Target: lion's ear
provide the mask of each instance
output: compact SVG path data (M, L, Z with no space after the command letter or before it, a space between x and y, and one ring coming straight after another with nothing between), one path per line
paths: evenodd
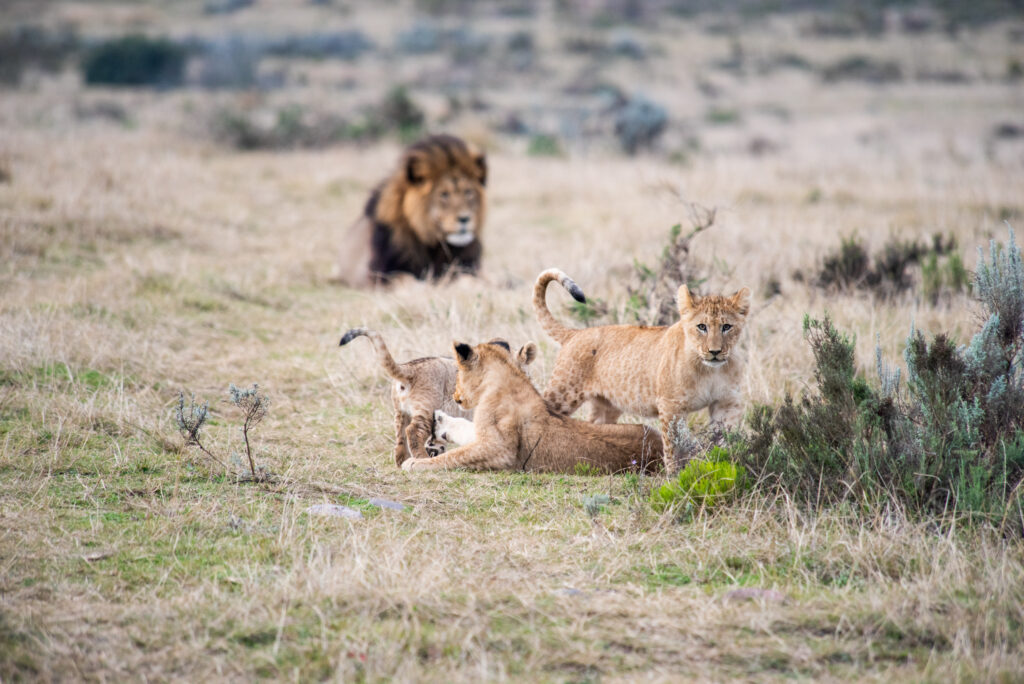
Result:
M429 177L429 164L427 159L421 155L414 152L407 156L405 164L406 178L410 184L417 185L426 181Z
M678 307L681 312L695 308L699 299L691 294L687 285L684 283L679 288L677 292L677 301Z
M733 295L730 299L731 302L735 307L740 315L747 315L749 311L751 293L749 288L743 287Z
M487 175L487 166L486 155L483 153L479 153L473 158L478 169L478 179L481 185L486 185Z
M476 355L471 346L467 344L458 342L453 342L453 349L458 360L462 363L466 363L472 360Z
M530 341L522 346L517 354L517 358L520 364L524 366L532 363L537 358L538 352L537 346L534 342Z

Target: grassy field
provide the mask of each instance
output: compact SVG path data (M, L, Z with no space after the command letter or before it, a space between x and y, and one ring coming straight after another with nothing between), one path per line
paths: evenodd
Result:
M356 324L381 330L398 360L449 351L452 340L536 340L542 353L531 374L542 387L558 348L536 324L529 302L533 277L546 266L565 269L588 294L623 309L634 259L654 263L674 223L688 224L690 202L718 208L717 223L693 241L693 258L713 291L752 287L755 302L746 339L748 400L771 403L808 388L814 372L800 319L828 311L839 326L857 335L857 361L873 383L875 339L889 359L899 360L910 326L967 341L980 324L977 306L965 291L926 298L918 285L893 298L823 290L812 284L824 257L854 235L873 253L890 240L952 235L969 269L979 248L1024 218L1024 90L1006 72L1024 53L1008 22L961 31L836 38L805 34L806 15L771 16L721 33L708 17L675 17L633 29L649 51L645 59L600 59L561 48L568 38L604 39L605 29L570 28L547 9L525 19L478 18L481 32L514 25L535 35L537 60L524 71L471 73L469 92L489 105L446 116L443 77L458 81L444 54L397 56L384 48L355 62L299 60L289 66L289 86L261 95L187 87L164 91L87 88L73 69L29 74L0 101L0 680L336 679L348 681L660 681L794 678L880 680L1018 680L1024 670L1024 552L1020 538L955 520L918 519L895 506L806 510L779 494L757 489L721 510L683 522L651 511L646 496L663 478L471 473L406 474L393 466L389 390L367 343L337 348L339 334ZM223 142L210 126L218 107L261 107L287 103L343 112L376 99L393 83L407 83L430 128L468 136L487 146L491 173L484 278L363 293L328 285L337 239L402 148L397 136L305 149L240 151ZM361 26L381 46L410 24L408 3L338 7L268 2L226 17L202 15L202 3L53 3L32 9L14 2L7 16L99 35L138 30L171 35ZM543 126L571 98L563 89L593 72L624 87L638 83L672 115L669 128L654 151L626 157L611 138ZM172 417L180 391L211 404L204 444L224 462L245 459L238 411L227 399L227 385L260 385L273 404L254 434L256 462L279 476L274 483L242 482L181 442ZM863 53L900 65L900 82L824 81L815 70ZM556 155L529 154L530 138L501 132L495 122L514 109L560 142ZM363 511L358 521L307 515L307 506L335 502ZM799 54L812 66L758 70L784 52ZM568 321L568 296L558 291L548 301ZM964 80L936 80L927 70L958 69ZM601 493L610 501L589 513L582 502ZM401 512L372 505L374 496L402 503Z

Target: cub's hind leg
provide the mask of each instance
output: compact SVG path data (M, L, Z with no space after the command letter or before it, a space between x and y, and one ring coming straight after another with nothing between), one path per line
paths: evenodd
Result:
M394 423L395 435L394 457L396 466L401 467L402 463L410 456L406 446L406 441L405 430L409 423L408 417L396 410Z
M543 397L550 410L566 416L570 415L583 403L586 398L579 387L578 382L573 379L571 370L557 364L543 393Z

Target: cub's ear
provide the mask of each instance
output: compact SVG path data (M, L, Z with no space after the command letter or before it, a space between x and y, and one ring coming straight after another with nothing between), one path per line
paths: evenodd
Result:
M429 163L425 156L417 152L412 152L406 157L405 166L406 178L410 184L417 185L422 183L428 180L430 171Z
M699 298L691 294L687 285L682 283L677 292L677 304L680 311L685 311L696 307L697 303L699 302Z
M473 359L476 355L471 346L467 344L458 342L453 342L453 347L456 357L459 362L466 363Z
M534 342L530 341L522 346L517 354L517 359L520 365L525 366L530 364L537 359L538 351L537 345Z
M743 287L734 294L730 299L731 303L735 306L739 314L744 316L748 314L750 306L750 299L751 293L749 288Z
M478 179L481 185L485 186L486 184L488 170L487 167L486 155L484 153L480 153L475 156L474 160L478 169Z

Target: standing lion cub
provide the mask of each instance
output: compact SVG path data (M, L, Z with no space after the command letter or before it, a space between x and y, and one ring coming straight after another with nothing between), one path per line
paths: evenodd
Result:
M522 470L572 473L579 463L607 472L631 470L654 470L660 468L662 457L662 441L656 430L636 424L596 425L552 412L505 346L493 343L480 344L474 347L456 342L454 347L458 369L454 399L464 409L473 409L475 434L472 442L432 458L411 458L402 463L403 470L463 468L498 470Z
M544 398L553 409L568 416L585 401L591 402L594 422L614 423L623 411L637 416L659 417L663 438L670 441L674 424L688 413L708 407L711 421L734 425L742 416L743 406L741 393L743 358L734 352L749 311L750 289L744 288L730 296L694 296L684 284L677 291L680 320L668 327L616 325L573 330L560 324L548 310L545 299L547 284L556 279L579 301L586 301L581 290L566 274L556 268L541 272L535 284L533 304L541 326L561 345ZM666 467L671 469L670 450L665 449Z

